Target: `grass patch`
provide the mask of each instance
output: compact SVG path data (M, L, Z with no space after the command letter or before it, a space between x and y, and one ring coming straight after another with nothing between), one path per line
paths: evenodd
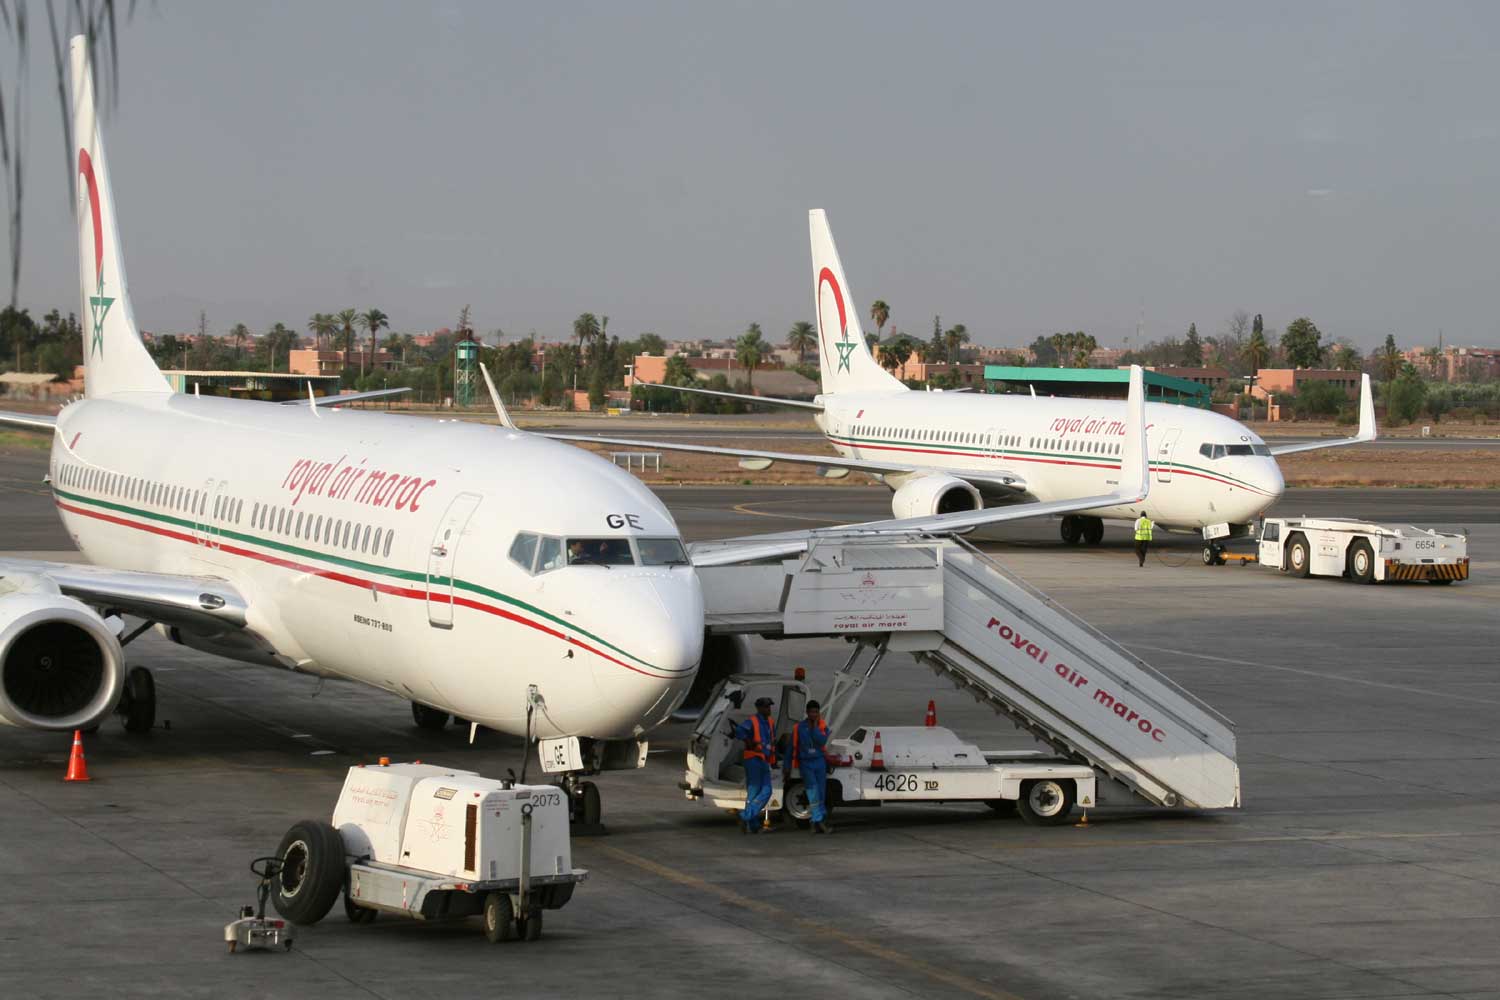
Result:
M17 448L41 451L46 451L50 449L52 441L52 434L41 430L33 431L15 431L5 430L0 432L0 448Z

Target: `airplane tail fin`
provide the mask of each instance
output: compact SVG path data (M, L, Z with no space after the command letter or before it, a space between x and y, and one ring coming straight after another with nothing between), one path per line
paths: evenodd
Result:
M171 392L170 387L143 344L135 322L128 294L113 199L97 115L91 63L85 35L70 39L70 63L73 134L76 146L77 214L86 395L92 397L124 392Z
M850 292L824 211L816 208L809 213L812 260L815 289L815 306L819 344L822 391L826 394L856 391L904 391L907 387L878 364L867 345L861 328L858 309Z

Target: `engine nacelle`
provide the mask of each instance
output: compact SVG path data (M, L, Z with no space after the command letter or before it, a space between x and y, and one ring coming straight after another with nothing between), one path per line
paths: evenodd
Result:
M56 730L88 728L112 712L121 696L125 677L124 658L118 638L100 615L83 603L60 593L53 582L42 577L23 578L9 577L0 582L0 723L21 727Z
M693 721L697 719L709 697L720 682L733 674L749 672L751 665L751 656L748 638L742 635L713 635L705 632L703 651L698 670L691 687L681 703L672 714L674 721Z
M942 474L926 474L909 479L898 487L892 497L892 508L895 517L899 519L937 515L980 509L983 505L979 491L966 481Z

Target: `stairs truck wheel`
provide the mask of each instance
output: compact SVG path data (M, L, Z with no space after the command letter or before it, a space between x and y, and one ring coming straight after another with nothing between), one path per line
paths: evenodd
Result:
M1063 542L1068 545L1076 545L1082 537L1083 528L1077 515L1066 515L1061 519L1060 528L1060 535Z
M1293 535L1289 541L1286 554L1286 570L1293 575L1302 578L1307 578L1310 574L1310 547L1304 535L1299 533Z
M1090 516L1083 519L1082 532L1083 540L1090 545L1098 545L1102 543L1104 528L1102 518Z
M293 825L284 837L276 853L282 862L281 870L272 881L272 903L279 914L297 925L313 925L326 916L343 890L346 868L343 841L337 830L325 821L303 820Z
M1370 544L1365 539L1357 539L1350 548L1348 571L1349 577L1357 583L1368 584L1375 582L1375 558Z
M429 731L441 731L447 727L450 718L449 713L415 702L411 702L411 709L414 722L419 728Z
M483 918L484 934L490 943L499 943L516 939L517 929L511 902L508 894L499 892L490 892L484 900Z
M783 798L783 811L786 817L794 821L799 830L809 828L811 821L811 811L804 782L798 779L790 782L786 787Z
M1030 825L1041 826L1054 826L1066 823L1074 803L1074 787L1072 781L1051 779L1036 779L1022 783L1021 796L1016 805L1021 818Z

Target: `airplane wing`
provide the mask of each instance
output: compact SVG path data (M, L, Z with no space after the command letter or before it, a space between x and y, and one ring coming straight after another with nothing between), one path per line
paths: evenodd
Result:
M1369 374L1363 374L1362 379L1359 429L1354 437L1271 447L1270 452L1275 456L1328 448L1373 442L1377 439L1377 429L1375 420L1370 378Z
M43 576L54 582L63 593L102 610L112 610L197 631L219 632L245 627L248 603L236 589L220 578L151 573L110 569L99 566L17 558L0 557L0 579L17 576Z
M56 425L56 416L52 415L0 411L0 424L4 424L32 429L49 430L54 430Z
M308 401L300 398L281 401L281 405L303 405L309 402L314 406L336 406L352 402L394 396L412 391L410 387L400 387L321 397L311 396Z
M559 440L714 455L741 459L742 466L753 471L763 471L776 461L817 466L824 469L840 469L882 476L934 472L933 468L902 463L845 458L841 456L791 453L656 441L546 432L543 436ZM963 470L943 469L944 473L960 478L982 488L992 488L1000 493L1018 495L1024 493L1027 487L1023 476L1006 470Z
M729 392L686 386L680 386L643 382L638 382L634 384L647 388L654 388L734 399L755 404L809 409L821 411L825 408L820 402L793 400L776 397L767 397Z
M938 535L956 533L1005 522L1143 502L1149 493L1150 476L1145 433L1143 369L1132 365L1127 406L1127 424L1118 489L1109 494L1022 505L900 519L894 519L693 545L690 557L695 567L734 564L798 554L821 539L901 535Z

